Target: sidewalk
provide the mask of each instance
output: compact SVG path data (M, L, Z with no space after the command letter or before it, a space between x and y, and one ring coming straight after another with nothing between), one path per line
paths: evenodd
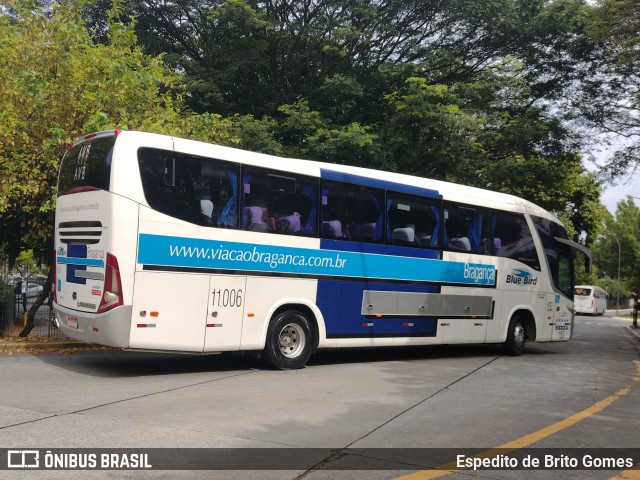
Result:
M640 320L638 328L634 329L631 325L628 325L626 328L630 334L634 336L640 341ZM619 317L614 317L617 318L621 318Z
M88 344L70 339L50 339L42 337L28 337L24 338L8 337L0 338L0 354L27 353L48 352L69 353L80 350L90 350L111 349L110 347L106 347Z
M625 328L628 330L629 334L635 336L640 341L640 318L638 321L638 328L634 329L632 325L632 318L626 317L616 316L616 309L608 310L607 309L606 313L611 314L611 318L628 322L628 324ZM631 309L619 309L624 313L631 313Z

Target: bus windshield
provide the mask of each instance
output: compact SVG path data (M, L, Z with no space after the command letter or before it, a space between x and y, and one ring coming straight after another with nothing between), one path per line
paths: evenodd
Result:
M58 194L63 195L73 190L85 187L91 187L96 189L109 190L112 152L117 136L111 131L107 136L103 134L87 139L75 143L63 158L58 181Z
M550 269L551 277L554 285L557 289L568 297L572 297L573 275L573 271L572 252L570 247L555 240L556 237L566 239L567 235L565 229L559 224L540 217L532 216L536 229L540 236Z

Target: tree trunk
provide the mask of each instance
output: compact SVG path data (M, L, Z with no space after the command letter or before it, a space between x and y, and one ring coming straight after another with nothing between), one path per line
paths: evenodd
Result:
M48 299L50 295L53 278L53 265L49 270L48 276L42 291L40 292L33 305L29 309L27 316L27 321L22 331L20 332L19 337L27 337L31 332L35 325L36 314L38 310Z

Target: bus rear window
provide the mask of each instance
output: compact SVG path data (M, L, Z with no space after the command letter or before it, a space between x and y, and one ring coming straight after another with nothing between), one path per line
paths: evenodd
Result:
M58 183L58 194L63 195L69 191L83 187L90 187L105 190L109 189L112 153L116 137L113 133L106 136L97 136L91 139L75 144L63 157Z
M574 291L574 295L578 296L582 296L589 297L591 294L591 289L579 287L576 287Z
M144 193L149 206L157 211L181 220L199 225L224 228L236 228L238 224L238 189L239 165L201 156L145 147L138 150L138 160Z

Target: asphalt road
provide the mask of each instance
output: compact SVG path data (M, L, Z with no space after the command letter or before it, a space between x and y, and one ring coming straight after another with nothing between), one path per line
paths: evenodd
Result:
M625 329L631 321L602 317L577 317L574 339L567 343L530 344L522 357L506 357L497 346L467 346L327 351L316 353L307 369L280 372L264 369L256 359L232 355L196 356L110 351L0 355L0 453L5 449L49 449L53 452L80 452L80 448L115 449L176 448L180 449L229 448L228 454L242 454L246 448L269 448L278 469L290 459L296 470L184 471L32 471L0 470L0 478L257 478L292 479L359 478L378 479L475 478L490 479L541 478L586 479L640 478L640 471L623 466L606 470L575 470L514 469L474 471L445 465L471 448L476 453L499 447L506 457L542 452L561 462L568 448L581 457L585 453L620 454L604 448L640 448L640 342ZM259 458L247 455L245 468L264 467ZM382 468L371 461L385 460Z

